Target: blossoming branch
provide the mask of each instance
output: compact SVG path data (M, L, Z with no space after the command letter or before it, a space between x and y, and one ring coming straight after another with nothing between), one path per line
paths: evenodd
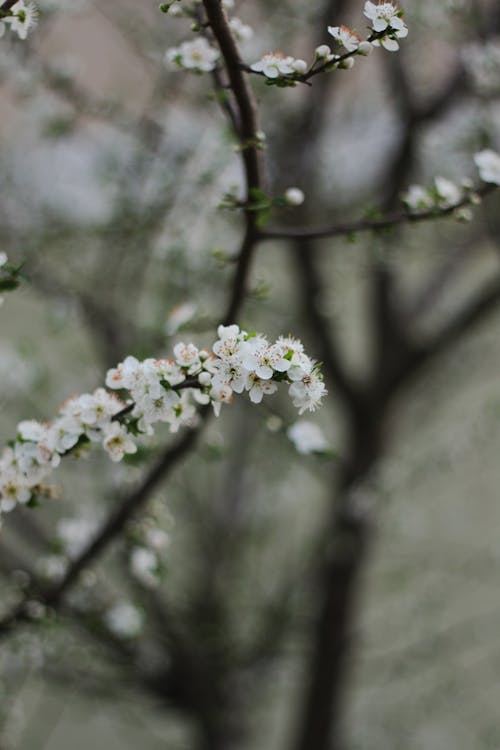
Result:
M180 426L195 426L197 418L196 404L212 404L215 414L219 415L223 403L231 403L234 394L246 392L253 403L260 403L265 396L275 393L281 383L288 385L288 393L300 414L307 410L315 410L327 392L318 365L306 354L300 341L290 337L281 337L272 344L263 335L247 333L235 325L221 326L211 351L181 342L174 347L174 358L147 359L140 361L131 355L106 374L107 389L99 388L93 393L71 397L60 407L58 417L49 424L32 420L22 421L17 428L17 438L5 448L0 459L0 512L9 512L18 503L25 504L48 492L42 483L60 463L61 457L69 453L79 453L92 443L100 443L112 461L120 461L124 455L137 452L137 436L154 434L153 425L159 421L169 424L171 432L176 432Z

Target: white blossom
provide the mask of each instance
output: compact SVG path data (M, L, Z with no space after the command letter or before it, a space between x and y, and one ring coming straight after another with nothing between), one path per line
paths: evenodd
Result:
M286 55L278 50L277 52L273 52L265 53L261 59L250 66L251 70L263 73L267 78L274 79L284 76L296 74L296 72L293 66L295 59L291 56Z
M132 454L137 451L137 447L135 443L131 438L126 430L117 422L112 422L104 427L103 434L104 432L103 446L113 462L117 462L121 460L125 454Z
M347 52L353 52L357 50L361 39L361 37L349 29L347 26L342 25L337 27L328 26L328 33L332 35L340 45L344 47Z
M253 30L250 26L246 24L237 17L232 17L229 22L229 25L234 35L238 40L243 41L247 41L253 37Z
M412 213L417 213L429 210L434 206L434 201L428 190L421 186L415 184L409 186L408 190L403 194L402 199Z
M479 171L480 178L485 182L500 185L500 154L490 149L486 149L479 152L474 155L474 161Z
M12 31L16 32L20 39L25 40L29 32L37 25L39 12L35 4L31 2L26 4L23 0L19 0L11 9L12 15L3 19L3 23L8 23Z
M211 46L209 42L203 37L199 37L192 41L182 43L179 47L169 49L166 53L166 61L175 63L178 67L199 72L209 72L215 69L219 54L218 50Z
M127 639L137 637L142 632L144 621L143 615L137 607L126 601L117 603L106 612L104 616L104 621L111 633L119 638Z
M130 556L130 570L133 576L142 584L147 587L152 588L158 585L159 581L158 575L159 569L159 561L155 552L145 547L133 547Z
M63 456L70 451L77 454L92 444L100 444L112 461L119 462L125 455L137 452L137 440L140 434L153 435L155 423L166 422L173 433L181 427L193 427L198 421L197 404L212 404L215 414L219 415L223 404L230 404L234 395L246 393L253 403L260 403L265 395L273 395L281 382L288 384L290 395L299 412L317 407L326 391L317 367L304 351L302 343L291 336L281 336L273 343L261 334L248 333L235 324L218 326L218 337L211 350L201 349L189 342L178 342L174 347L174 358L148 358L141 361L130 355L106 373L105 382L110 391L100 387L92 393L72 396L62 404L55 419L46 423L26 419L17 426L17 438L0 455L0 512L8 512L18 503L27 503L38 493L47 491L41 485L59 464ZM68 556L74 556L88 540L86 522L69 520L61 525L59 532ZM125 402L116 396L115 390L125 393Z
M62 544L65 554L71 559L78 557L88 545L98 529L98 523L96 519L73 518L64 518L59 520L57 527L57 536Z
M313 422L306 420L299 420L288 428L287 435L299 453L306 454L328 450L329 445L320 427Z
M389 51L396 51L400 48L397 39L404 38L408 35L408 29L402 18L402 11L398 8L397 3L385 2L380 2L376 5L368 0L365 4L364 9L364 15L371 20L372 30L377 33L387 32L384 36L373 41L373 45L378 46L382 45Z
M463 190L453 182L441 176L436 176L434 182L438 200L439 207L444 208L448 208L458 204L463 198Z

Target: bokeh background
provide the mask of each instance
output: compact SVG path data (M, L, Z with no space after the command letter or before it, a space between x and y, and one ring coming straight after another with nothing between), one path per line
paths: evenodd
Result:
M41 22L27 42L0 39L0 245L13 261L23 261L27 281L4 301L0 316L1 440L7 442L21 418L49 419L65 397L99 387L106 370L128 355L168 354L179 339L210 345L227 298L241 227L240 215L217 207L224 193L241 184L240 160L207 78L173 70L164 64L164 50L192 36L188 21L160 14L155 3L126 0L40 0ZM0 747L5 750L119 749L294 748L319 598L317 565L328 546L323 534L338 487L339 466L352 448L350 416L329 370L326 406L311 417L323 430L331 450L323 455L300 455L286 433L297 417L285 398L274 397L257 409L240 398L211 423L197 447L111 549L82 578L59 615L41 610L38 624L20 627L0 644ZM498 750L500 746L500 494L500 302L416 373L391 399L380 422L383 432L370 471L350 488L350 503L371 533L349 628L352 638L341 684L340 719L346 748L361 750ZM399 208L401 194L413 181L429 186L434 176L478 181L471 155L485 146L500 148L500 13L495 0L407 0L403 7L410 33L398 55L378 50L349 70L316 79L312 88L274 89L252 79L267 143L267 175L273 195L294 184L307 192L302 209L274 211L272 225L328 223ZM393 343L383 352L374 326L373 283L381 269L391 275L400 320L411 319L417 336L431 335L499 273L499 197L494 192L465 224L449 217L382 233L360 234L305 245L268 241L258 251L241 325L274 336L292 331L316 358L326 359L320 326L335 333L337 351L353 381L369 379L376 350L390 360ZM35 510L19 509L4 519L0 541L0 608L5 611L23 594L32 574L53 582L171 436L160 431L135 460L115 466L96 452L85 462L66 461L57 474L58 494ZM325 20L365 31L361 1L238 1L233 12L254 28L254 37L240 45L249 64L276 47L309 61L316 45L328 42Z

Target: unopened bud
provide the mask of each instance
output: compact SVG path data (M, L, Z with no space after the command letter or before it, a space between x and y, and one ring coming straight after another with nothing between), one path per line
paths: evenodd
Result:
M366 41L361 41L357 49L358 54L365 56L367 56L371 53L372 49L372 45L370 42Z
M298 206L302 204L305 199L305 195L303 191L296 187L292 187L287 189L284 195L286 201L289 205L294 206Z

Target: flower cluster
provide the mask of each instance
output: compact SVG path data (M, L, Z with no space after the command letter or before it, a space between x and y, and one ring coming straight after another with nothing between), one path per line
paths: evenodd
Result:
M366 1L363 13L372 21L372 33L368 39L364 40L355 32L344 25L327 27L328 32L335 40L341 49L342 54L334 54L328 45L321 45L316 48L314 61L310 66L303 60L278 52L266 52L262 58L250 66L251 71L265 75L269 82L281 85L294 85L305 74L308 78L317 73L334 70L338 68L350 69L354 64L354 55L368 56L373 46L382 46L391 52L399 49L398 39L406 37L409 31L402 19L403 12L394 4L389 2L376 4Z
M471 181L464 178L459 185L446 178L437 175L434 179L434 184L428 188L415 184L411 185L402 197L403 201L410 213L417 214L435 211L446 211L454 207L462 206L462 210L457 210L456 218L463 220L471 220L472 214L463 204L475 204L479 202L480 198L474 190Z
M17 438L6 447L0 457L0 512L9 512L18 503L26 504L49 491L43 483L67 453L79 453L92 443L99 443L113 461L120 461L125 455L137 452L137 436L154 434L153 425L158 422L168 423L171 432L176 432L180 426L194 426L198 417L196 404L212 404L215 414L219 414L223 403L230 403L235 393L247 392L252 403L260 403L264 396L276 392L280 383L287 383L289 395L300 413L317 408L326 392L318 365L305 354L301 342L292 338L281 337L271 344L264 336L247 333L235 325L218 327L218 338L211 351L198 349L194 344L179 342L174 348L174 359L148 359L140 361L131 355L116 367L108 371L105 382L108 389L98 388L94 393L74 396L62 404L55 420L49 423L30 420L21 422L17 429Z
M444 177L438 176L434 178L434 183L429 189L415 183L409 187L406 193L402 196L402 200L411 213L418 214L436 210L437 211L447 210L451 208L460 206L464 209L457 213L457 219L470 219L471 215L466 204L474 205L480 202L480 198L470 179L463 179L457 184ZM481 180L486 183L500 185L500 154L490 149L486 149L474 155L474 161L478 169Z
M365 2L364 13L371 21L371 35L365 41L355 32L343 25L328 27L328 32L335 40L341 49L342 54L334 54L328 45L320 45L317 49L311 66L305 60L288 55L280 51L268 52L246 69L265 77L267 85L294 86L300 81L306 80L317 73L329 71L339 68L350 69L354 63L353 55L369 55L373 45L382 46L391 51L399 49L398 39L406 37L409 31L402 19L403 13L394 2L379 2L377 6L371 2ZM180 68L200 73L214 70L220 54L203 35L194 41L183 43L178 47L168 49L165 56L167 62L175 64ZM179 0L172 0L159 6L163 12L178 16L191 16L195 20L192 29L202 31L193 8ZM253 35L252 29L238 18L234 17L229 20L229 26L236 39L245 41ZM223 4L227 10L233 7L232 0L223 0Z
M220 56L219 52L208 40L204 35L192 41L183 42L179 47L169 48L165 54L165 61L169 64L173 64L182 69L189 70L199 73L211 72L215 69ZM195 6L190 6L180 0L173 0L169 3L164 3L159 7L162 11L172 16L185 16L190 17L194 20L193 30L200 30ZM251 39L253 35L253 29L237 17L232 17L229 22L230 29L237 40L244 41ZM223 0L222 4L226 11L234 8L234 0Z
M371 22L371 26L373 33L378 37L371 42L376 46L382 46L389 51L397 51L399 47L398 39L405 38L408 34L408 29L402 18L403 12L396 3L388 2L380 2L376 5L368 0L364 7L364 14Z
M18 35L20 39L25 40L29 32L37 25L39 12L35 4L31 2L27 3L22 0L20 0L13 5L8 14L0 18L0 38L4 35L7 28Z

